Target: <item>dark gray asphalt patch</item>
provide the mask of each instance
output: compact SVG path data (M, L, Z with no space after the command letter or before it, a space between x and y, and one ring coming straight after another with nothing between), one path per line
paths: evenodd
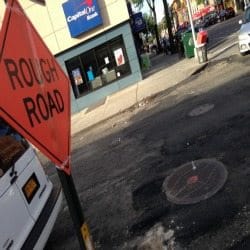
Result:
M169 208L165 207L156 207L155 209L146 211L140 216L137 219L134 223L129 229L130 233L134 235L133 236L137 235L141 235L154 225L156 223L162 219L169 211Z
M202 235L213 229L214 232L218 227L221 227L222 223L227 223L227 219L232 219L236 215L240 208L240 206L230 195L230 193L226 194L217 195L210 199L196 204L187 206L183 206L178 210L172 212L170 216L164 218L163 223L165 227L174 230L177 241L183 241L186 246L194 239L200 235Z
M249 250L250 248L250 235L246 237L245 237L239 242L238 242L233 246L227 250Z
M132 195L133 199L133 206L135 210L151 210L155 208L163 207L166 208L169 203L166 199L165 195L162 191L162 185L165 178L166 177L162 177L155 180L149 182L141 186L134 191L133 191Z
M154 223L160 219L160 218L168 213L170 204L167 200L165 195L162 191L162 185L165 178L164 176L155 179L138 187L132 194L133 200L133 206L135 210L143 212L142 213L133 224L130 229L131 232L135 233L135 232L139 234L154 225Z
M140 159L136 162L137 167L137 171L133 175L133 179L134 183L133 188L133 192L136 192L136 190L145 185L145 186L155 180L159 178L165 178L166 174L165 172L168 171L168 170L164 161L162 157L157 154L153 155L145 155Z

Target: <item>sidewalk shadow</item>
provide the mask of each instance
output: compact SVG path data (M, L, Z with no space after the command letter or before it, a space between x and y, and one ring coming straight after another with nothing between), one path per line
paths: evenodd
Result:
M165 69L165 68L177 63L184 59L185 59L185 57L181 57L181 59L178 54L167 55L164 53L160 53L162 54L154 55L149 55L150 63L151 64L150 68L142 72L143 79L145 79L150 76L160 71Z

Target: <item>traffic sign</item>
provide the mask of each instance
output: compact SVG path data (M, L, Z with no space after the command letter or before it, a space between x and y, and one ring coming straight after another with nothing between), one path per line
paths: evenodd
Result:
M70 175L70 94L69 81L66 75L26 15L17 0L8 0L0 36L0 72L1 76L0 91L0 115L15 129L26 138L61 169Z

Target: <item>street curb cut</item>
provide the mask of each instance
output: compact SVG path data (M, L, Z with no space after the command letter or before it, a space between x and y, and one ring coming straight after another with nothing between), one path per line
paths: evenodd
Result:
M206 62L203 64L198 68L192 72L190 76L196 75L197 74L204 70L207 66L208 64L208 62Z

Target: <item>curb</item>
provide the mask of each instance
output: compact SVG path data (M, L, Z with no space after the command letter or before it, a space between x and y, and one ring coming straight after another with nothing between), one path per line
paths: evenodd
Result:
M238 41L237 41L235 42L234 42L231 44L220 50L213 55L211 53L211 58L209 59L213 59L217 57L224 52L229 49L233 47L238 44Z
M195 75L201 72L218 56L226 50L234 46L236 42L226 47L222 50L218 51L215 55L208 55L209 60L208 61L198 65L192 69L184 77L180 82L175 82L170 86L165 86L165 88L163 83L159 83L158 88L150 91L148 90L151 88L152 82L156 81L161 78L163 78L162 73L160 77L157 78L156 76L148 80L147 78L141 80L134 85L122 90L118 92L113 95L107 97L103 105L94 106L88 110L77 114L71 118L71 128L72 126L71 135L73 136L81 131L90 129L94 126L117 115L117 114L125 112L137 104L144 99L157 95L164 91L171 88L181 82L186 80ZM126 102L122 102L121 105L114 100L122 100L126 94L126 91L129 97Z
M202 64L201 65L201 66L192 72L190 76L196 75L197 74L204 70L208 65L209 62L208 61Z
M186 80L190 77L202 71L208 65L208 61L207 63L201 64L191 71L181 80L168 86L163 87L164 84L159 84L157 89L149 91L149 90L152 86L152 81L157 81L157 79L153 79L145 81L145 79L136 83L136 84L114 94L114 95L107 97L105 102L101 105L93 106L89 111L82 112L77 114L71 118L71 136L75 135L82 131L87 131L93 127L116 116L117 115L123 113L139 104L142 101L148 98L153 98L163 92L173 87ZM126 91L129 96L128 100L121 105L119 104L121 99L126 95ZM118 99L118 103L114 101ZM163 78L162 76L159 78Z

